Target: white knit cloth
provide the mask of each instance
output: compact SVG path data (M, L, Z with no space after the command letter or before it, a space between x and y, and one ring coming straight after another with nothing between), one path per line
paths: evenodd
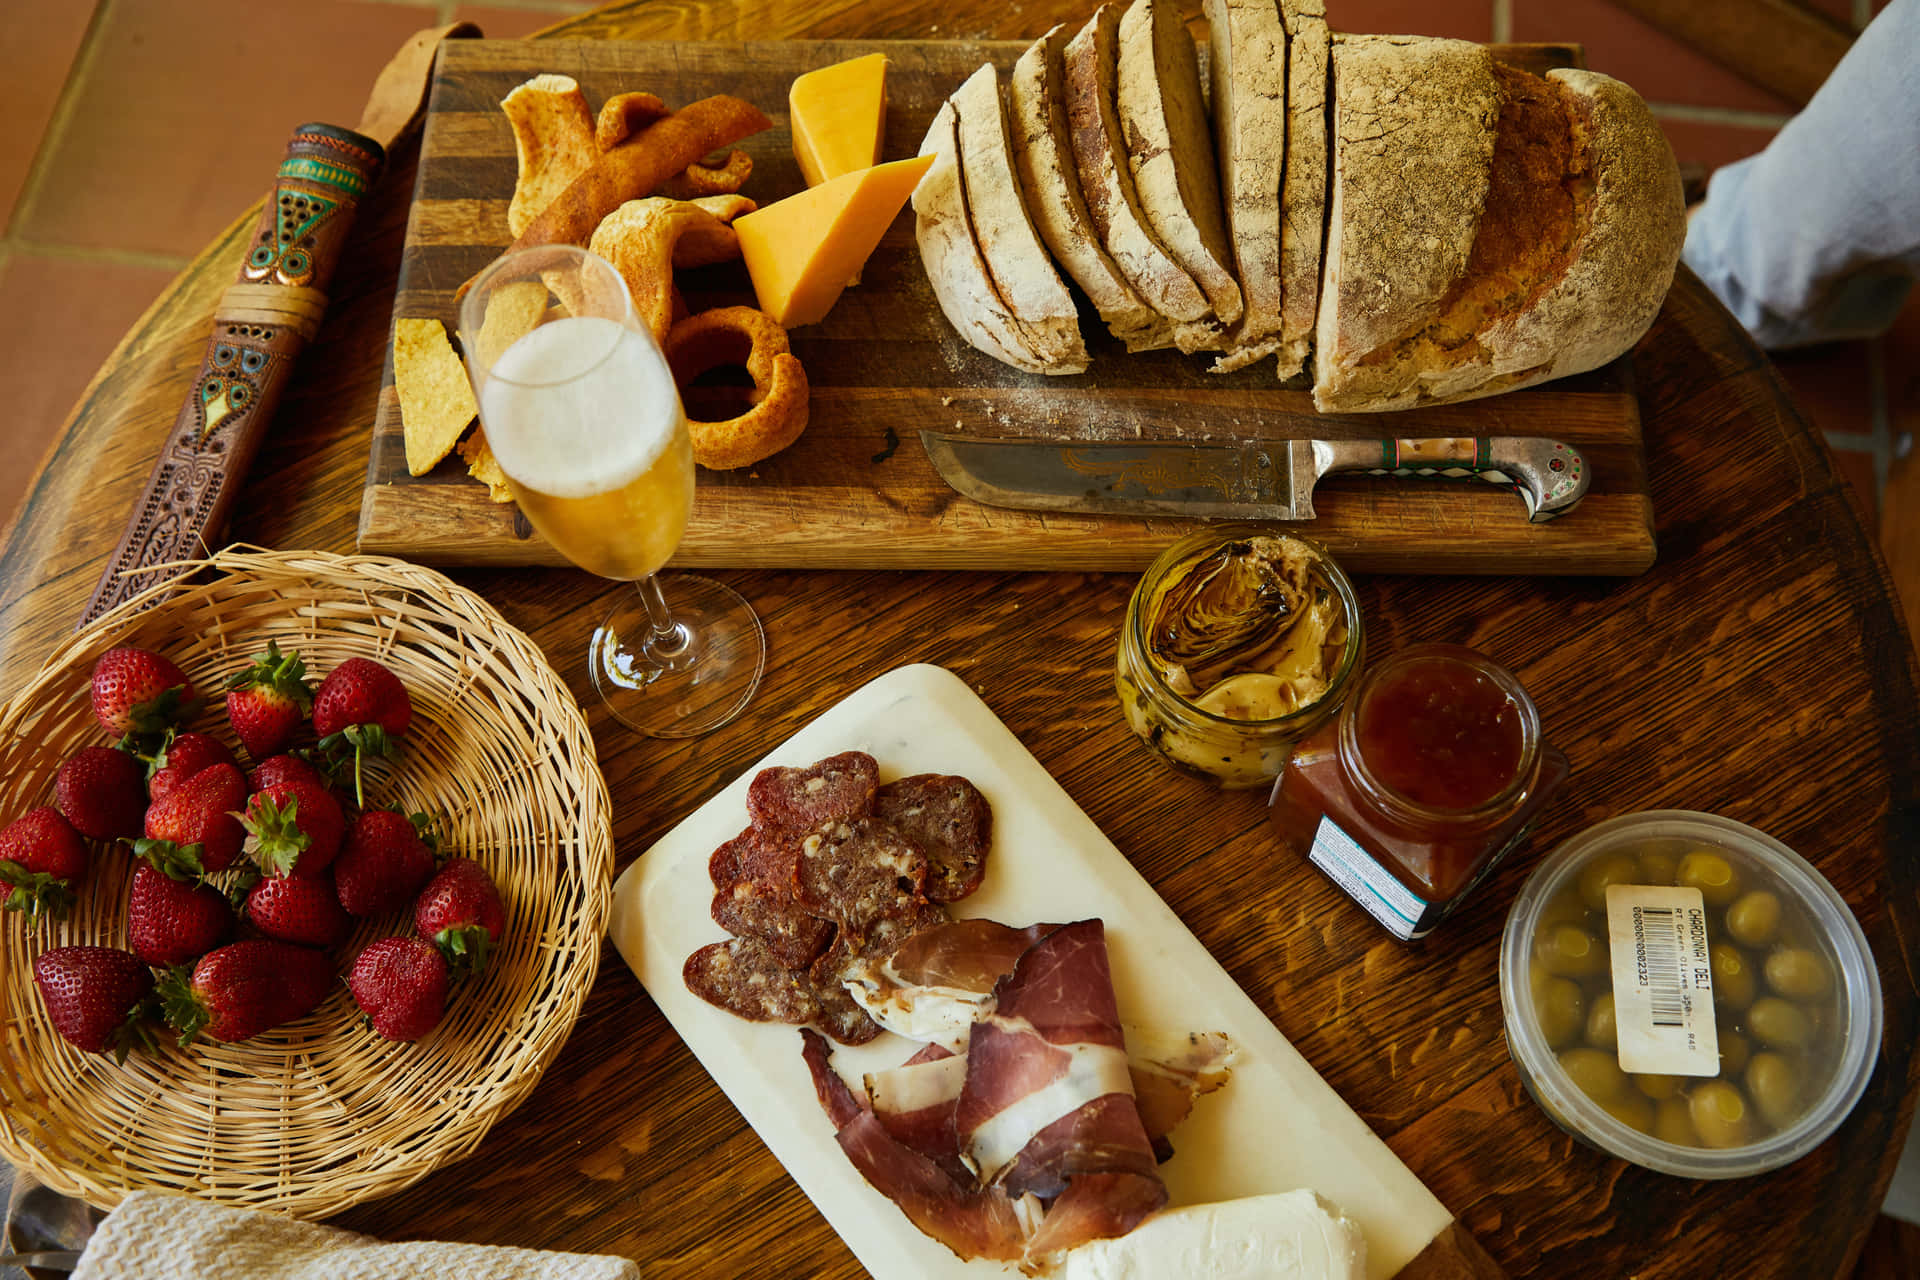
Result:
M221 1206L184 1196L142 1191L132 1193L98 1225L73 1275L79 1280L452 1280L641 1280L640 1268L625 1258L440 1242L384 1243L372 1238L263 1212Z

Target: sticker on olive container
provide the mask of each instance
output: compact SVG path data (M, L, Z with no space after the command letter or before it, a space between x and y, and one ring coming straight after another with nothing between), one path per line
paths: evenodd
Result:
M1607 886L1606 899L1619 1064L1627 1073L1714 1077L1721 1074L1703 894L1696 888L1617 885Z

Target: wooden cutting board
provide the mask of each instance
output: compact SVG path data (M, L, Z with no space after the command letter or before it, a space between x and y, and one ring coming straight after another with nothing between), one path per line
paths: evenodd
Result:
M1577 445L1591 459L1592 489L1579 509L1553 522L1531 526L1514 494L1483 483L1334 477L1316 491L1317 519L1298 527L1326 544L1350 570L1382 572L1632 575L1651 566L1656 549L1630 360L1534 389L1461 405L1373 415L1316 415L1307 390L1277 386L1269 363L1225 376L1204 372L1210 359L1165 351L1127 356L1094 321L1082 324L1095 360L1086 374L1054 379L1015 371L965 346L939 311L918 260L910 208L897 218L862 275L823 323L790 334L812 386L810 427L797 445L749 470L700 473L693 520L673 563L689 567L914 568L1138 570L1197 521L1041 514L981 506L954 493L933 470L917 437L921 429L1098 440L1543 434ZM1026 45L1008 42L824 42L722 43L460 41L443 46L431 91L394 315L436 318L455 328L454 292L510 241L505 217L516 174L513 136L497 104L516 85L543 71L575 76L593 107L615 93L645 89L676 105L723 91L766 109L775 127L743 143L756 165L744 192L766 204L802 188L784 115L788 86L798 73L878 49L890 57L886 159L914 155L938 104L986 59L1007 70ZM454 455L424 477L408 475L390 359L376 419L359 532L359 549L438 564L561 564L510 504L495 504ZM743 267L730 264L679 274L680 286L694 309L755 301ZM1496 56L1535 71L1580 60L1573 45L1496 45ZM727 391L693 388L687 402L694 416L728 417Z

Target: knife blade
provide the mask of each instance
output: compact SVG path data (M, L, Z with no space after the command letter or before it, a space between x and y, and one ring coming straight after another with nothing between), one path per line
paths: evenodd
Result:
M241 480L262 442L296 359L317 331L327 305L326 289L342 255L358 204L371 186L389 147L419 115L437 48L443 39L478 36L479 28L468 22L417 31L381 71L355 130L313 122L296 129L235 278L216 306L206 351L131 517L80 620L80 627L164 579L153 567L200 558L222 531Z
M965 496L988 505L1043 511L1174 515L1202 518L1313 520L1312 490L1323 475L1339 472L1481 480L1511 489L1523 499L1530 522L1551 520L1573 509L1588 490L1591 468L1577 448L1544 437L1449 437L1354 440L1299 439L1244 442L1085 442L1024 438L982 438L925 430L920 433L928 455L946 483Z

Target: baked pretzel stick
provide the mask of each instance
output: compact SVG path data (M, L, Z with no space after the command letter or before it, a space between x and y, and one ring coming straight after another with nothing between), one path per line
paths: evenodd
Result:
M599 151L607 151L671 113L664 101L654 94L645 92L628 92L607 99L602 105L593 129L595 143Z
M665 182L659 193L676 199L687 200L736 193L752 173L752 159L746 152L736 149L729 152L723 164L715 166L695 163Z
M585 245L602 219L630 199L644 196L707 154L770 127L770 121L757 107L731 95L717 95L689 104L605 152L516 237L510 251L552 242Z
M716 471L750 466L791 445L804 431L809 419L809 384L801 364L789 351L786 331L763 312L737 305L700 313L674 324L663 347L676 381L684 386L709 369L725 364L744 364L755 385L755 404L743 415L717 422L689 419L687 424L696 463Z

